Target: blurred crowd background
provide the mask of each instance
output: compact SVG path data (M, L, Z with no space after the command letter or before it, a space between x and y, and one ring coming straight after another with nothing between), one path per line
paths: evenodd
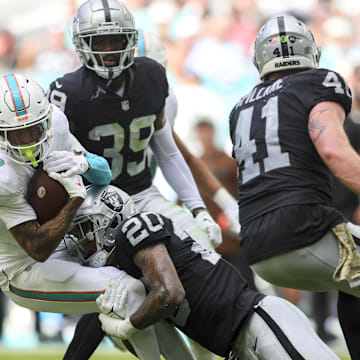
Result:
M167 71L169 82L178 97L179 107L175 130L194 153L208 159L210 166L216 151L221 151L223 155L230 155L230 143L228 131L228 116L235 103L259 81L257 72L252 62L252 47L257 31L269 16L284 13L294 15L307 24L313 32L322 52L320 66L337 71L344 76L352 88L354 101L351 118L355 128L360 122L360 1L351 0L159 0L124 0L125 5L132 11L138 28L157 35L165 46L167 57ZM26 73L41 83L45 89L58 76L75 69L79 66L71 41L71 27L73 15L83 0L0 0L0 73L17 72ZM294 302L302 304L311 315L312 304L306 294L283 289L283 294ZM325 318L334 315L330 295ZM226 185L236 196L236 180ZM356 219L357 203L349 216ZM234 174L233 163L228 173ZM326 301L318 300L323 308ZM7 309L4 316L11 316ZM214 173L219 169L213 168Z
M216 142L221 147L229 148L227 121L230 110L241 94L246 93L258 80L257 72L252 63L252 46L257 30L269 16L280 13L293 14L308 24L313 32L322 51L321 61L320 65L340 72L349 82L353 89L357 69L360 62L360 2L353 0L225 0L123 0L134 15L137 27L157 35L165 45L168 61L167 65L169 81L179 98L179 113L176 128L180 136L188 142L194 141L192 129L197 118L207 116L216 126ZM27 73L35 78L46 88L54 78L75 68L79 65L71 43L71 26L74 13L83 0L39 0L32 2L25 0L0 0L1 11L0 18L0 66L3 73L16 70Z

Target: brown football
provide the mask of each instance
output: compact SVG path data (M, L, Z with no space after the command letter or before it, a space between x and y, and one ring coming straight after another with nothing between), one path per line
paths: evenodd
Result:
M50 178L46 172L41 167L37 168L28 185L28 193L27 195L28 201L35 211L37 215L39 223L42 224L55 217L68 201L68 194L62 185L54 179Z

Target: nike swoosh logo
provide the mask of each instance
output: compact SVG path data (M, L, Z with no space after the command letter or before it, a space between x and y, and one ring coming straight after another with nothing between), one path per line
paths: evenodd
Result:
M62 88L64 86L61 84L57 81L55 81L55 84L58 89Z
M257 337L253 346L253 350L256 351L257 345L258 337Z

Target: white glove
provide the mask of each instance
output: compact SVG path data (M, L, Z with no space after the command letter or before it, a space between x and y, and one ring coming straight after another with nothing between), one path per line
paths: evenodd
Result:
M122 340L126 340L132 337L133 334L138 331L132 324L129 317L123 320L116 318L111 317L110 315L104 314L99 314L99 319L102 325L102 330L107 334L111 336L119 338Z
M75 175L68 177L66 177L61 174L54 172L50 172L48 176L59 182L65 189L69 195L70 198L77 197L79 197L85 199L87 193L81 176L79 175Z
M115 280L110 282L104 293L96 299L97 305L101 313L110 314L112 317L114 313L118 318L125 319L127 310L127 298L128 292L125 286L121 285L120 280Z
M222 235L220 226L215 222L207 210L206 211L205 209L198 212L195 217L196 222L197 222L201 229L205 231L208 237L211 244L214 248L218 247L222 242Z
M89 164L84 153L78 153L66 151L53 151L44 159L44 163L43 168L47 173L54 172L61 173L63 176L68 177L86 172L89 168Z

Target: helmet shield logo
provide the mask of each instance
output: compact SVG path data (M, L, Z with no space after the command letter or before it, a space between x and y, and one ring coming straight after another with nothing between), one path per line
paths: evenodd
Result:
M119 194L115 192L106 192L106 191L102 194L101 199L101 201L104 202L105 205L115 212L121 212L123 207L123 201Z

